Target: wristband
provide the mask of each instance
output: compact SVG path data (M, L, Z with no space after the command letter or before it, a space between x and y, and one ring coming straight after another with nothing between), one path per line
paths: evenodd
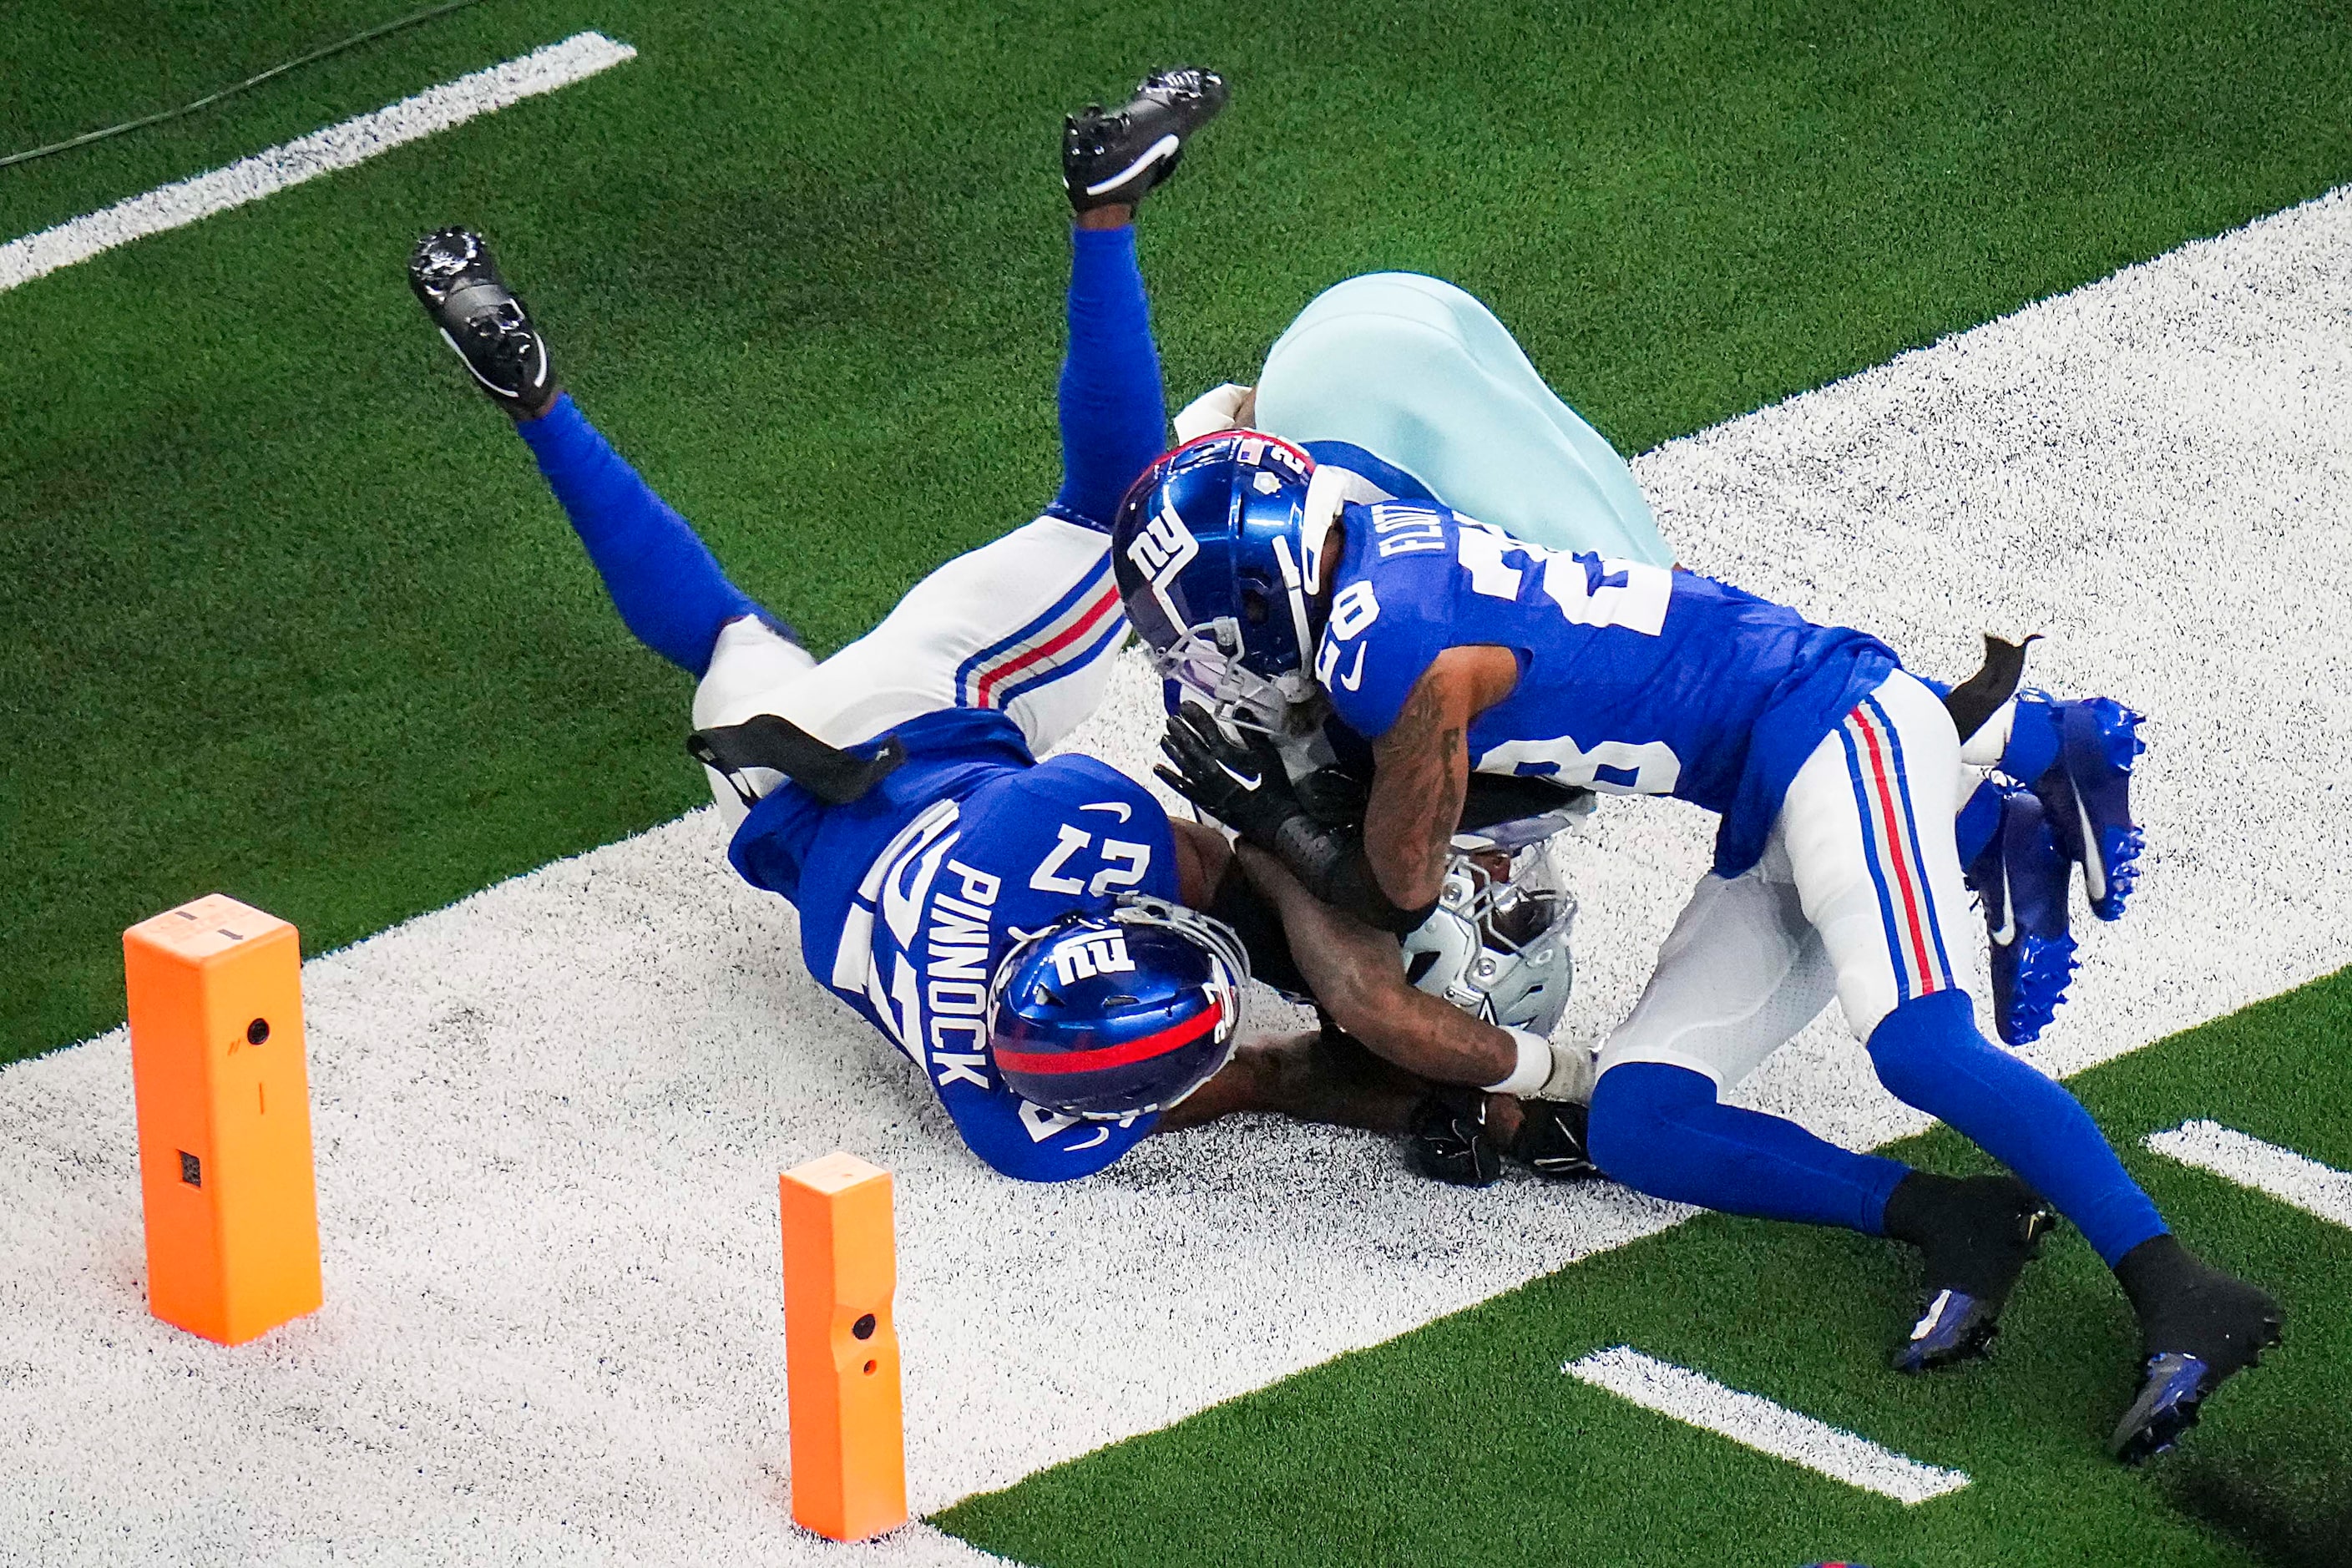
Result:
M1552 1046L1551 1073L1532 1097L1541 1100L1587 1104L1591 1102L1596 1077L1596 1065L1592 1052L1579 1040L1564 1046Z
M1486 1092L1507 1094L1516 1097L1531 1097L1547 1085L1555 1069L1554 1055L1549 1040L1528 1030L1507 1027L1504 1032L1514 1040L1517 1055L1515 1068L1501 1080L1484 1087Z

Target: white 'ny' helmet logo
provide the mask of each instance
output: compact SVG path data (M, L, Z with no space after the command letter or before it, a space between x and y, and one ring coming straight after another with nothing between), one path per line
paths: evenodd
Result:
M1058 948L1051 957L1061 984L1066 987L1079 980L1103 974L1134 971L1138 967L1130 955L1123 934L1116 932L1092 936L1078 942Z
M1171 498L1163 491L1160 509L1129 545L1129 558L1156 589L1163 589L1199 552L1198 542L1173 508Z

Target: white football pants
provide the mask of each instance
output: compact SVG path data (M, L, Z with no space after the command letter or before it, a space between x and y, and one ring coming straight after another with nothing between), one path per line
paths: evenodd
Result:
M1652 978L1634 1010L1603 1044L1600 1071L1631 1061L1658 1062L1699 1072L1728 1089L1811 1022L1834 995L1857 1039L1864 1039L1899 1004L1939 990L1976 991L1977 949L1952 826L1964 778L1958 740L1942 700L1915 678L1899 670L1864 699L1810 756L1790 784L1760 862L1737 878L1703 878L1663 948Z
M833 746L858 745L923 714L956 707L998 709L1017 725L1034 752L1050 747L1092 712L1099 701L1128 626L1108 564L1107 534L1047 515L945 563L918 584L876 628L822 662L754 616L726 625L692 702L696 730L733 725L762 713L777 714ZM725 826L730 834L748 810L724 777L706 768ZM770 770L751 770L747 781L762 796L782 780Z

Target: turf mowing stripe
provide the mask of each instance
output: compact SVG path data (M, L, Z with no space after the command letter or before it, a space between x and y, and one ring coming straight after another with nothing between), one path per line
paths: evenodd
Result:
M523 100L572 85L635 58L636 50L593 31L587 31L229 164L167 185L0 246L0 292L13 289L134 240L191 225L215 214L240 206Z
M2205 1119L2147 1136L2145 1146L2175 1160L2267 1194L2317 1217L2352 1228L2352 1173L2341 1172L2287 1150Z
M1961 1472L1925 1464L1753 1394L1729 1388L1703 1374L1620 1344L1564 1364L1562 1372L1645 1408L1854 1487L1910 1506L1967 1488L1971 1479Z

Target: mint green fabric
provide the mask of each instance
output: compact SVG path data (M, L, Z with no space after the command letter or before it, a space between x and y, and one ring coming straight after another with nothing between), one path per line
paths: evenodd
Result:
M1346 279L1312 300L1270 350L1258 386L1255 424L1297 444L1340 441L1363 449L1416 479L1450 507L1538 544L1665 565L1674 560L1624 459L1546 384L1501 322L1476 299L1454 285L1418 274L1387 271Z

